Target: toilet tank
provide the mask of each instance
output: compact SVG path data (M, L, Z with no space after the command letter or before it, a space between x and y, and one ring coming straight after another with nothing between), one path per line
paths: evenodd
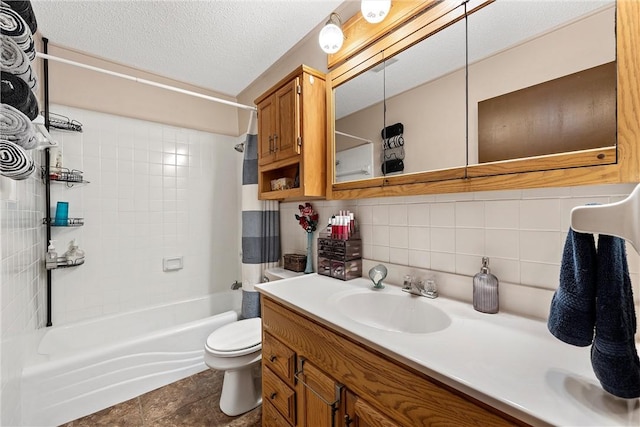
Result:
M274 281L299 276L305 274L302 272L296 272L279 267L274 267L266 270L264 276L269 281Z

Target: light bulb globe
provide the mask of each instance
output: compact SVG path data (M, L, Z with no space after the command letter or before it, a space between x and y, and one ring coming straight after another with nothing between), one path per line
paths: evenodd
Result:
M324 26L320 32L319 37L319 42L320 46L325 53L330 54L336 53L342 46L344 38L342 31L338 26L332 23L328 23L328 24Z
M361 12L366 21L370 23L378 23L382 21L387 15L390 9L391 4L391 0L361 0Z

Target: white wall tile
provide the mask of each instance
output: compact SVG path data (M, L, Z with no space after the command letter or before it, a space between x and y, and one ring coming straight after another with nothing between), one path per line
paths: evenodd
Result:
M408 204L408 225L413 226L430 226L430 205L426 203L418 203L416 204Z
M389 226L389 246L393 248L405 248L405 249L409 247L409 234L407 226Z
M448 202L450 203L435 203L430 206L430 225L433 227L455 227L455 203Z
M492 201L485 204L485 226L488 228L515 229L519 229L520 219L520 202L517 200L505 200L501 201Z
M389 205L378 205L373 208L372 213L372 224L377 225L389 225Z
M542 231L520 231L520 259L523 261L550 263L559 265L561 261L562 250L563 244L562 233L558 232Z
M456 230L453 228L445 228L432 227L430 230L430 250L438 252L444 252L455 253L456 236L455 238Z
M557 231L561 231L561 206L560 199L539 199L535 200L522 200L520 206L520 228L524 230L534 230Z
M408 210L407 205L389 205L389 225L398 226L406 226L408 223Z
M485 203L481 201L469 201L467 202L460 202L456 203L455 214L455 223L456 227L477 228L481 228L485 226Z

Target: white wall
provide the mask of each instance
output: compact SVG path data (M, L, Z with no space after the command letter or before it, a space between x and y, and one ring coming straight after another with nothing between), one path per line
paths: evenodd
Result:
M79 245L86 253L86 263L79 267L53 271L53 323L58 325L104 314L109 314L228 289L233 280L239 279L237 233L239 226L237 213L238 193L237 152L233 150L236 138L78 109L53 105L50 110L79 120L83 125L84 133L52 132L62 145L64 166L82 170L89 184L69 188L61 184L52 184L52 217L57 201L69 201L69 217L85 217L84 227L54 228L52 234L60 255L65 251L70 240L76 238ZM176 272L162 272L163 257L184 256L184 269Z
M404 272L423 275L439 272L472 276L480 270L482 256L489 256L492 272L504 283L501 304L510 312L546 319L552 294L557 287L563 248L569 226L569 213L573 207L591 203L609 203L623 199L633 190L634 184L612 185L487 192L367 199L336 202L313 202L313 206L319 211L323 226L331 215L342 209L354 210L361 229L364 258L389 265L393 264L398 273L389 283L400 284L397 278ZM281 203L282 253L306 253L306 237L293 216L297 211L298 202ZM640 302L640 257L630 244L626 246L636 302ZM444 282L441 287L441 294L464 300L471 299L472 283L469 277L467 294L457 288L448 290ZM527 299L534 294L538 299Z

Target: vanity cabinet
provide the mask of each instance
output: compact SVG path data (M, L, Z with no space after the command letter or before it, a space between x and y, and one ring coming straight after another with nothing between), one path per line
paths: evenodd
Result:
M303 64L284 78L261 96L255 100L258 111L258 182L260 199L286 199L319 198L325 196L326 182L326 90L324 74ZM281 179L285 182L284 188L272 190L272 181Z
M464 425L502 426L526 424L507 415L439 382L435 379L400 363L355 340L262 294L263 351L263 425L319 427L328 426L390 427L395 426ZM287 406L280 401L273 383L274 375L287 386ZM295 372L291 374L291 360L295 360ZM294 416L290 417L291 409L289 405L295 405ZM288 424L277 424L277 419L286 420ZM285 357L284 369L280 357Z

